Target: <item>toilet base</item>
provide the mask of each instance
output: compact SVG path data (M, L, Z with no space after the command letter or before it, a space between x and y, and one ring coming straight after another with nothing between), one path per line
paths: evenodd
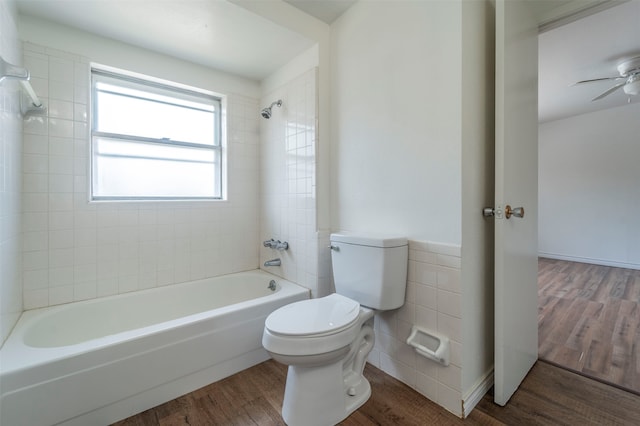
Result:
M314 367L290 365L288 369L282 412L283 420L290 426L332 426L343 420L365 403L371 395L371 388L369 383L362 373L366 359L373 347L374 339L372 320L363 327L357 340L358 344L352 348L346 358L327 365Z
M355 374L346 380L343 376L342 361L328 366L309 368L297 366L289 366L282 410L282 417L288 426L327 426L334 425L343 420L367 401L371 394L371 388L369 383L361 374L358 379Z

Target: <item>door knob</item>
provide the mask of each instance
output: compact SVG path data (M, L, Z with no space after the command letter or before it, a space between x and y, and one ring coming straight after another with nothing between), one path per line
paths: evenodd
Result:
M502 207L498 206L494 209L493 207L484 207L482 212L484 217L494 217L497 219L502 219L503 215Z
M525 212L523 207L516 207L514 208L509 205L506 205L503 212L500 206L496 207L495 209L491 207L484 207L482 211L484 217L494 217L497 219L502 219L504 215L508 219L512 216L520 218L524 217Z
M523 207L517 207L513 208L509 205L508 204L505 208L505 217L508 219L512 216L520 218L523 218L525 212Z
M483 210L483 216L486 217L491 217L495 216L496 213L493 207L484 207Z

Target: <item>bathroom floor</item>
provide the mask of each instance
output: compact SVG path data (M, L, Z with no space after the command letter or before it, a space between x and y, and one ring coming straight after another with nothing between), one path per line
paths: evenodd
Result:
M585 375L640 394L640 360L638 350L640 343L640 270L636 270L540 258L538 278L539 292L539 358Z
M537 425L635 425L640 415L640 397L539 361L533 368L506 407L500 407L492 403L492 395L486 394L467 419L461 420L407 386L378 369L367 364L365 374L372 386L372 398L340 424L346 426L398 425L406 426L439 425L512 425L516 424ZM270 360L186 395L117 423L113 426L164 426L257 425L264 426L285 424L279 415L286 377L286 367Z

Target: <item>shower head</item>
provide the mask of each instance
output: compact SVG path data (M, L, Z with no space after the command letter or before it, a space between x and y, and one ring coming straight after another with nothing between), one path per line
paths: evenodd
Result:
M274 102L269 105L271 106L262 109L261 114L263 118L268 119L271 117L272 113L271 109L274 105L278 107L282 107L282 100L278 100Z

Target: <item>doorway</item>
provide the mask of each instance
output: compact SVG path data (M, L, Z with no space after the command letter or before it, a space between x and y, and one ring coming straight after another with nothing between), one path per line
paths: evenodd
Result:
M617 66L626 59L640 57L640 1L631 1L539 34L540 81L539 146L539 317L539 358L574 371L640 394L640 383L636 347L640 341L640 219L634 212L640 205L640 195L637 190L640 174L636 164L640 151L636 135L640 133L640 96L626 95L623 85L597 101L592 100L625 80L620 78ZM603 78L607 79L571 86L577 81Z

